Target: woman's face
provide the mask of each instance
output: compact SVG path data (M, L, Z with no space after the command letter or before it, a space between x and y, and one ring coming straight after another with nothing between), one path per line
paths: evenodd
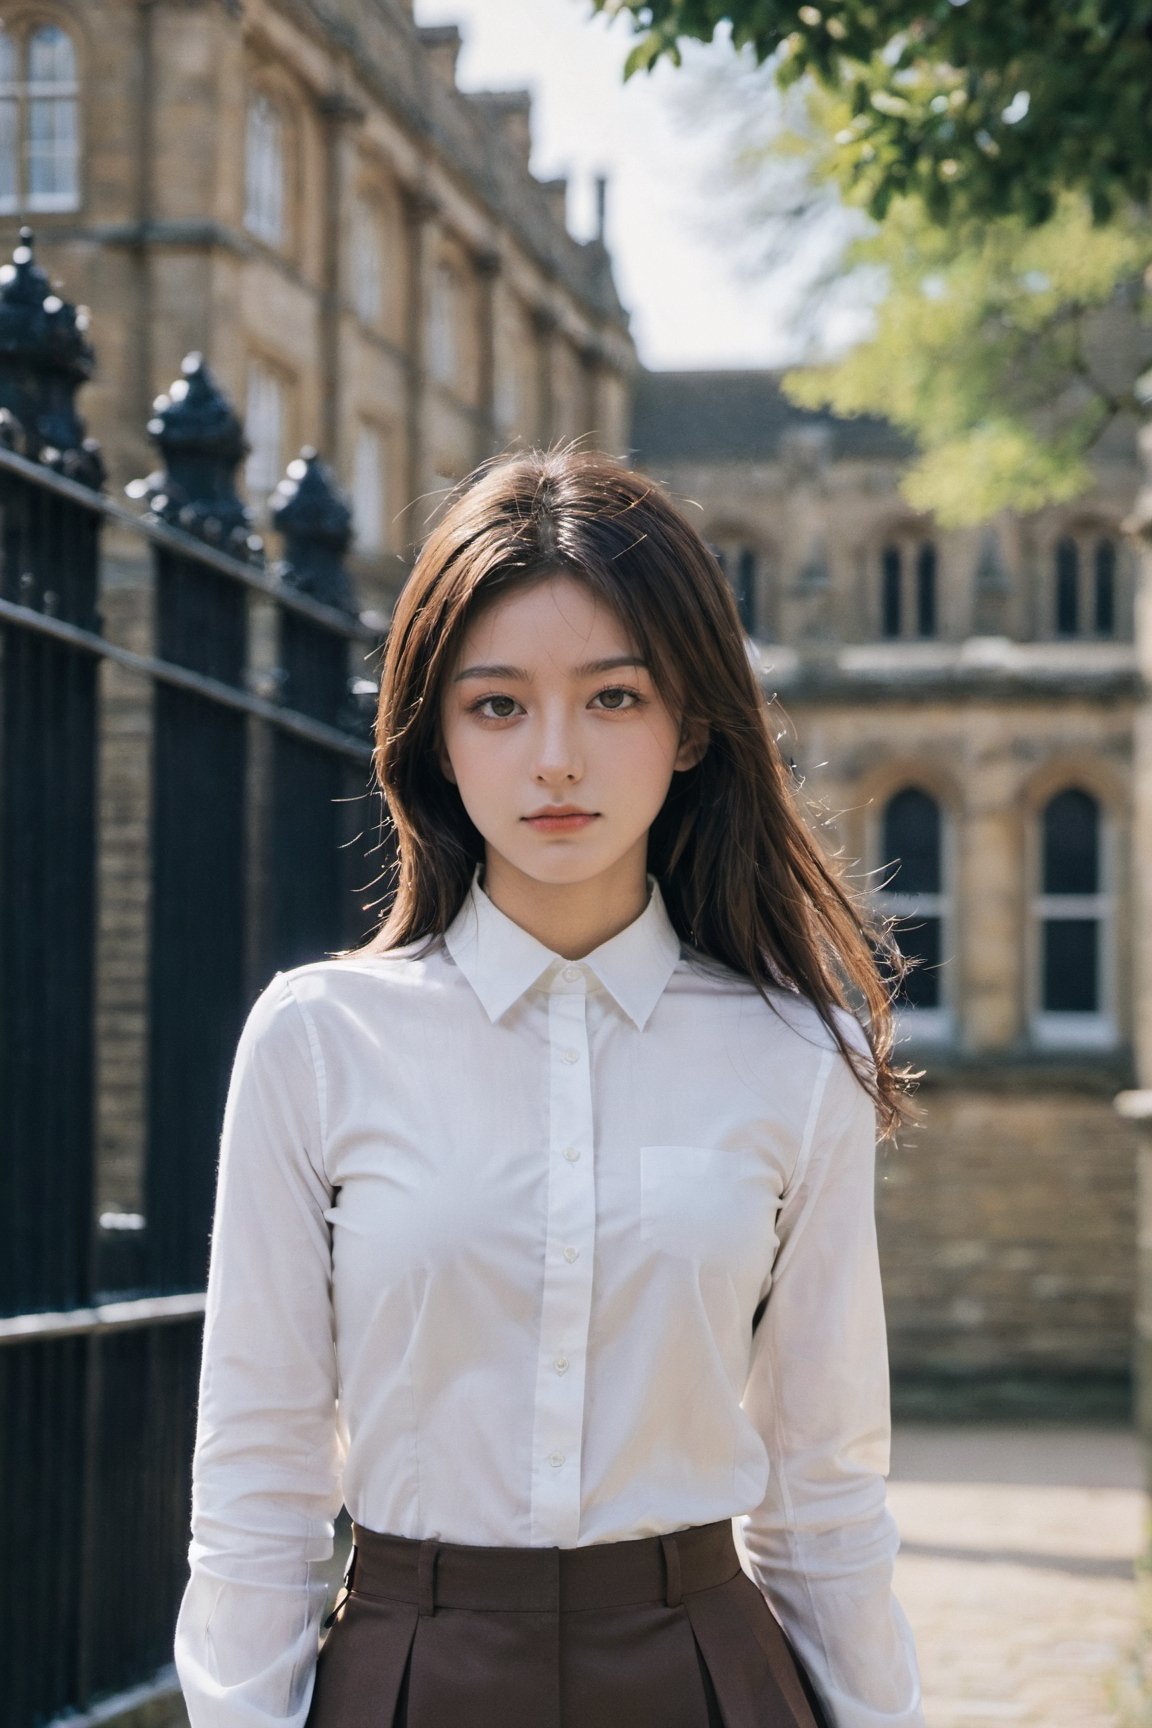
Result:
M455 666L449 672L441 705L441 767L458 788L465 809L486 843L486 883L496 876L507 886L515 877L553 886L599 883L607 890L643 894L648 832L667 795L673 772L694 765L703 751L681 739L680 718L667 707L616 614L587 585L560 573L511 591L480 608L468 626ZM549 811L575 814L548 817Z

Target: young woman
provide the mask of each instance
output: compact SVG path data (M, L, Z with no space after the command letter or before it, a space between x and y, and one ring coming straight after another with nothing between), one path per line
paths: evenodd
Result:
M191 1574L177 1629L177 1663L195 1728L918 1728L922 1722L914 1644L890 1585L897 1535L885 1502L889 1433L887 1357L873 1208L875 1132L897 1126L909 1077L892 1066L889 997L875 954L886 946L810 833L747 656L733 600L709 549L657 485L603 457L566 453L503 458L464 486L425 545L393 616L382 677L375 763L399 849L394 899L368 947L277 974L252 1007L236 1056L223 1127L196 1449ZM334 1517L344 1500L356 1540L347 1586L316 1660Z

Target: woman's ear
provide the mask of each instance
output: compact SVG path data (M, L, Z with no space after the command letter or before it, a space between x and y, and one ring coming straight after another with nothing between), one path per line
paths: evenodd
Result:
M707 723L701 720L684 720L681 725L681 742L674 765L675 771L684 771L697 766L706 754L710 739L710 731Z
M444 776L451 784L456 785L456 777L445 745L441 742L438 748L438 760L441 771Z

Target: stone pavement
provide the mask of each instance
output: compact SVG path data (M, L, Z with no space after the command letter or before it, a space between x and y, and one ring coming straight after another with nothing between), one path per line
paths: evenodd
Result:
M1131 1432L1106 1426L904 1424L894 1430L889 1502L902 1534L895 1586L918 1640L928 1728L1144 1728L1152 1723L1152 1706L1139 1700L1133 1680L1139 1641L1133 1560L1142 1542L1143 1499L1137 1447Z

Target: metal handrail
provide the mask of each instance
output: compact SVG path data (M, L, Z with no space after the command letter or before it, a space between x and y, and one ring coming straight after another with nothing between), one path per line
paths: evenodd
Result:
M242 582L289 609L351 639L378 645L387 621L370 613L354 616L316 600L263 571L209 545L206 541L153 517L138 515L112 498L0 445L0 468L27 479L88 510L118 524L173 553L188 557Z
M125 648L92 631L40 611L0 598L0 618L116 662L130 672L194 692L231 708L251 714L311 742L367 764L373 759L371 745L318 721L202 673Z
M149 1325L176 1323L202 1316L205 1310L206 1292L137 1298L60 1312L32 1313L0 1318L0 1346L38 1340L130 1330Z

